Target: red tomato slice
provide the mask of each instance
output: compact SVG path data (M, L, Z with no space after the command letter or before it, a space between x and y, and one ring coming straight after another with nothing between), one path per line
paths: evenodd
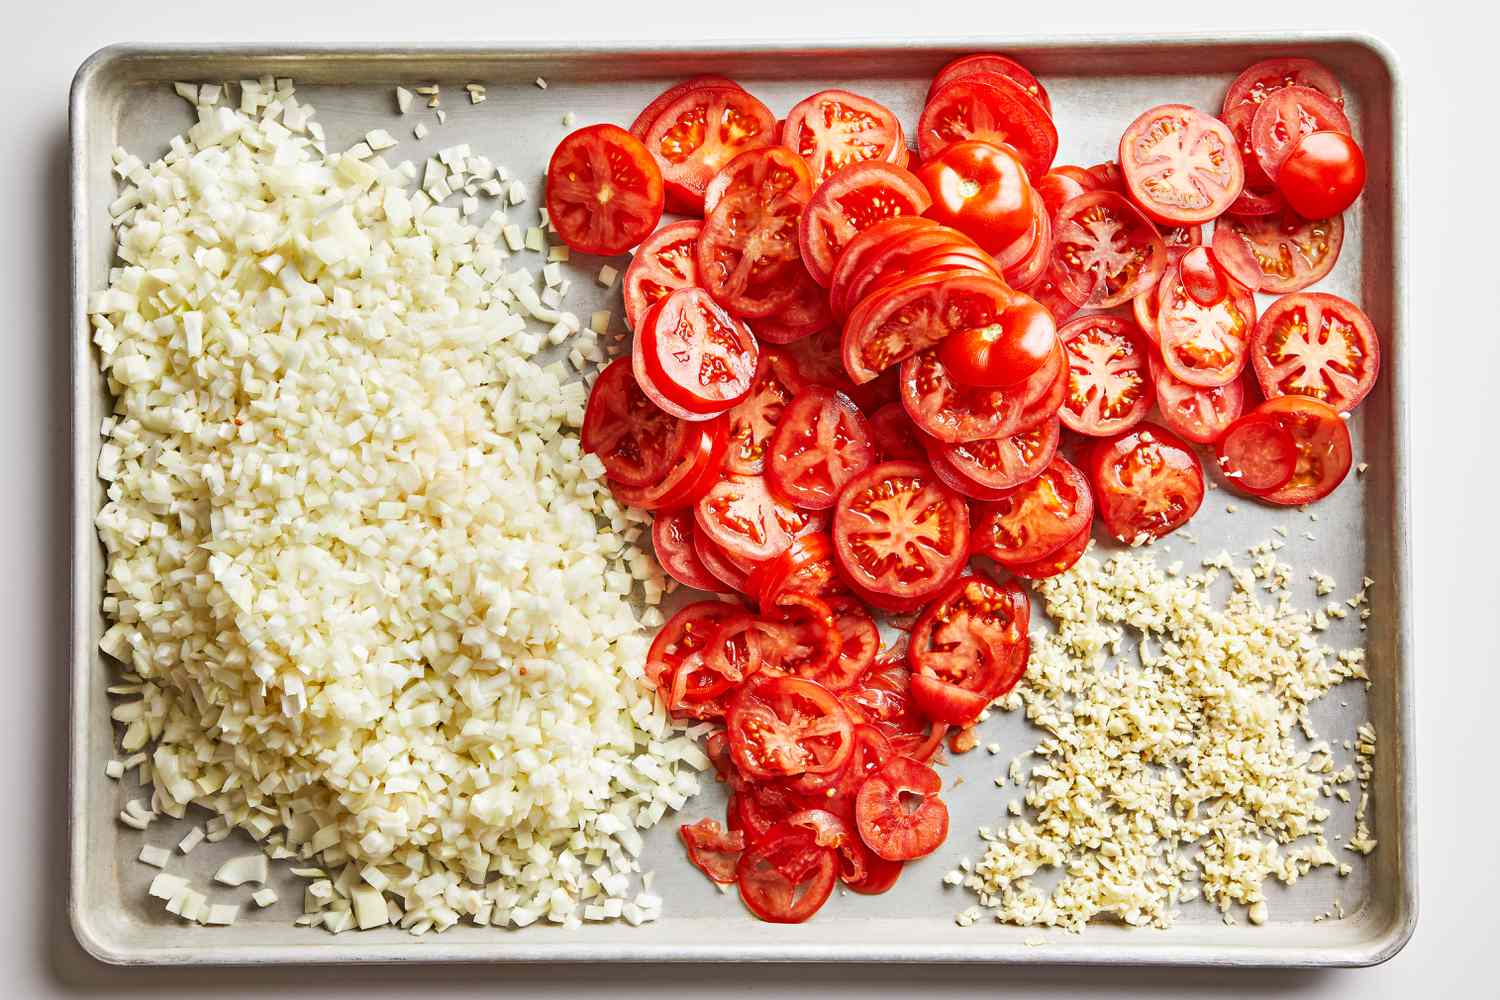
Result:
M788 407L772 441L767 466L767 477L773 489L781 496L803 509L826 509L833 506L842 487L857 474L875 463L878 458L868 423L858 409L847 397L827 387L813 386L798 395Z
M946 838L949 822L947 807L938 797L942 781L932 768L909 757L897 756L868 778L860 789L856 801L856 821L860 837L873 852L886 860L903 861L925 856L937 849Z
M1253 495L1260 495L1278 490L1290 482L1297 468L1298 449L1296 440L1276 415L1257 411L1235 420L1215 447L1217 463L1222 474L1233 485Z
M698 527L708 539L725 549L729 556L754 563L763 562L782 554L811 518L775 496L762 476L726 474L696 503L695 514Z
M638 138L614 125L602 124L582 128L565 137L554 150L548 166L545 197L548 219L560 238L572 249L582 253L608 255L622 253L648 236L660 221L665 197L661 172Z
M1073 319L1057 333L1067 355L1068 371L1067 393L1059 414L1062 424L1075 432L1092 436L1107 436L1128 429L1144 419L1152 404L1154 395L1148 369L1149 351L1143 333L1132 323L1123 317L1095 314Z
M1123 174L1118 163L1114 161L1106 161L1087 168L1089 173L1094 179L1096 183L1095 190L1110 191L1122 195L1126 193L1126 189Z
M1264 403L1254 412L1273 415L1292 436L1297 446L1297 462L1292 478L1278 490L1262 495L1261 499L1280 505L1299 505L1316 501L1332 492L1348 474L1352 463L1352 440L1346 421L1330 406L1317 399L1301 396L1284 396Z
M989 389L962 385L951 378L936 349L929 349L903 362L901 368L901 400L906 412L920 430L940 441L953 442L997 437L1014 431L1019 425L1024 406L1023 392L1013 389Z
M842 352L845 368L856 384L871 381L883 371L936 344L954 332L997 324L1016 299L1013 293L998 277L974 272L955 272L913 276L886 286L865 299L854 309L844 327Z
M831 600L845 589L835 566L831 538L824 532L809 532L796 538L783 553L766 565L760 575L759 586L752 595L763 608L770 608L779 603L785 594L799 593Z
M785 346L783 351L792 357L802 378L808 383L828 386L849 393L855 388L844 368L840 352L841 346L841 333L836 329L830 329Z
M1004 437L956 443L932 442L929 451L935 467L941 462L956 472L967 483L979 488L972 491L960 488L961 492L979 499L996 499L999 492L1013 489L1038 475L1055 457L1060 438L1060 422L1056 418L1044 421L1029 429Z
M694 553L709 572L722 586L707 588L719 592L731 592L743 594L749 594L751 588L748 581L749 571L733 560L725 550L714 542L701 530L696 530L696 522L693 539Z
M808 338L833 326L834 321L825 291L809 274L804 263L799 260L791 278L793 288L791 299L772 316L755 321L755 329L758 337L769 344L786 345Z
M742 901L757 917L768 922L799 923L808 919L826 902L837 880L838 860L835 850L817 846L814 832L805 828L783 824L772 828L754 843L741 857L736 876Z
M1080 196L1063 205L1054 221L1051 266L1055 269L1061 293L1080 307L1110 308L1126 302L1158 281L1167 266L1165 242L1150 221L1120 194L1102 190Z
M842 692L857 682L875 661L881 646L879 631L871 615L859 601L851 597L837 595L825 598L834 615L835 626L842 641L836 663L817 679L832 691Z
M758 367L759 349L747 325L730 315L699 287L676 290L650 310L637 334L632 353L633 370L643 389L666 411L686 419L701 420L732 408L749 394Z
M807 387L791 357L777 348L762 349L758 372L749 395L726 414L728 422L729 449L725 459L725 470L739 474L757 474L764 471L768 447L787 405L795 395Z
M684 94L693 90L708 87L724 87L739 88L738 84L725 77L713 75L699 75L673 85L654 98L636 117L628 130L638 138L644 140L651 126L657 119L662 111Z
M692 824L685 824L679 827L679 836L686 848L690 862L697 867L714 882L722 884L732 884L736 881L738 863L745 848L745 838L742 831L724 831L715 819L703 818Z
M1091 525L1085 525L1082 530L1053 553L1033 562L1007 564L1006 569L1016 577L1032 580L1041 580L1056 576L1072 568L1084 555L1091 540Z
M693 287L698 283L695 253L702 224L694 219L663 226L641 243L625 273L622 286L625 317L631 330L636 330L649 309L675 290Z
M1240 73L1231 84L1224 99L1223 108L1226 112L1243 104L1257 106L1277 91L1294 86L1311 88L1322 93L1336 104L1343 105L1342 89L1334 75L1324 66L1311 59L1295 57L1280 57L1257 62Z
M1222 214L1238 197L1244 185L1245 173L1235 137L1229 128L1210 115L1184 104L1165 104L1144 112L1126 129L1119 146L1119 162L1129 195L1156 221L1172 224L1191 224L1207 222Z
M1076 197L1097 189L1100 184L1087 169L1071 165L1061 165L1055 167L1036 181L1034 185L1036 193L1041 197L1049 215L1055 215L1062 205Z
M1276 294L1283 294L1301 290L1321 279L1331 271L1340 254L1345 231L1341 216L1307 221L1289 210L1257 217L1224 216L1215 224L1212 246L1218 260L1231 275L1251 289Z
M925 460L925 451L918 436L917 431L901 402L884 405L870 417L871 434L882 461L899 460Z
M998 500L1005 494L1006 490L987 487L966 476L935 447L934 443L929 441L928 460L933 472L941 483L957 493L971 500L990 501Z
M910 696L911 673L904 658L877 660L843 697L852 715L859 717L886 736L893 752L926 762L936 752L948 730L947 724L932 722L916 708Z
M802 268L797 238L799 218L812 193L812 181L805 164L793 152L779 145L742 152L716 175L707 189L705 204L709 209L695 255L699 283L723 306L736 315L750 319L771 316L788 304L796 293L796 275Z
M860 161L843 168L820 185L803 214L799 236L803 260L814 279L825 288L829 285L832 270L845 246L860 232L886 218L922 215L932 202L920 179L904 168L885 162Z
M913 275L918 271L946 259L967 258L974 270L986 270L998 277L999 271L993 260L965 235L944 225L927 228L912 228L885 239L880 246L858 255L862 262L858 270L849 273L841 285L831 284L829 294L837 312L842 306L845 315L877 289ZM854 255L846 252L840 259L840 263ZM840 280L837 267L833 281Z
M929 468L918 463L888 462L872 467L848 483L837 502L832 533L838 560L847 577L861 588L902 600L916 600L938 591L960 571L967 557L969 526L967 504L961 496L939 483Z
M781 142L800 156L810 169L814 185L820 184L849 164L868 160L896 162L905 149L905 139L899 121L891 111L873 100L842 90L824 90L805 99L788 111Z
M1057 151L1058 141L1056 128L1048 112L1022 85L1007 77L996 74L958 78L932 94L922 111L917 131L918 149L925 164L954 142L972 139L1014 147L1030 177L1039 178L1050 168Z
M727 423L722 419L713 419L692 426L698 430L696 436L690 433L687 446L669 470L659 481L639 487L611 483L611 493L623 505L649 511L673 510L690 506L712 486L721 471L727 443Z
M928 96L929 100L946 85L962 78L984 74L997 74L1009 78L1019 85L1045 109L1048 114L1052 113L1050 98L1040 81L1023 66L1014 60L999 54L973 54L952 61L939 71L929 89Z
M645 670L647 678L656 686L663 703L673 715L700 718L718 718L724 710L720 697L729 693L733 687L761 668L760 648L753 638L753 620L743 609L720 601L708 600L689 605L678 611L661 629L648 652Z
M1244 185L1240 195L1228 209L1229 213L1238 216L1255 216L1276 213L1284 207L1284 199L1271 178L1267 176L1255 153L1251 133L1254 117L1259 105L1246 102L1222 113L1220 119L1234 136L1241 158L1245 174Z
M1347 300L1325 293L1302 292L1282 297L1271 306L1257 324L1249 348L1256 377L1267 400L1292 394L1317 398L1340 412L1351 412L1372 390L1380 369L1380 345L1372 323L1362 310Z
M690 429L684 422L665 413L653 404L636 383L628 359L621 358L613 362L600 374L590 394L580 435L583 450L599 457L609 480L627 486L643 486L657 481L668 472L689 443Z
M1320 131L1333 131L1351 134L1351 126L1340 106L1318 91L1308 87L1290 86L1279 90L1267 97L1256 112L1251 125L1251 142L1257 158L1267 177L1275 179L1282 163L1301 136Z
M1060 455L1056 455L1045 469L1034 478L1010 491L999 500L979 509L973 523L973 548L1004 566L1037 562L1057 551L1089 527L1093 516L1094 504L1087 480L1082 471Z
M652 529L653 546L659 563L666 572L685 586L711 592L719 591L720 582L705 566L694 550L694 519L691 511L685 509L659 514L654 521Z
M1050 213L1039 199L1034 199L1035 216L1033 233L1031 237L1029 250L1013 264L1004 267L1002 274L1007 283L1022 291L1040 279L1047 269L1050 262L1054 239Z
M1179 262L1169 268L1158 287L1158 311L1156 323L1160 350L1167 369L1178 379L1191 385L1207 388L1229 384L1238 377L1248 360L1248 343L1256 319L1254 298L1248 289L1226 274L1227 295L1212 305L1202 305L1189 294L1183 281Z
M713 176L738 154L775 143L775 117L763 103L736 86L708 86L688 90L663 107L641 141L658 164L673 209L693 215L702 211L704 194Z
M1147 422L1121 434L1100 440L1093 448L1086 464L1096 505L1106 529L1118 540L1130 545L1162 537L1185 524L1200 507L1204 496L1204 481L1198 457L1187 443L1156 424Z
M1030 607L1026 594L1012 581L1002 585L978 571L955 580L919 617L913 629L908 654L913 667L912 694L916 705L931 718L957 726L972 725L993 699L1008 692L1020 679L1026 667Z
M763 605L761 619L755 625L762 659L762 673L769 676L792 675L822 682L836 662L842 642L831 607L818 597L789 590L779 595L777 604Z
M1056 324L1046 308L1023 293L1015 293L1011 304L989 326L958 331L946 338L936 349L951 376L961 383L983 387L1018 387L1044 366L1053 354L1059 342Z
M743 686L731 701L726 718L733 759L744 775L761 780L810 773L836 772L848 758L853 746L853 724L838 697L818 683L797 676L755 678Z
M1031 283L1017 286L1017 290L1033 297L1051 313L1056 324L1061 325L1077 312L1079 307L1063 294L1060 287L1060 273L1051 260L1051 248L1056 245L1054 240L1048 246L1048 256L1044 262L1041 274Z
M837 317L845 316L854 303L846 293L848 286L865 268L874 255L890 246L899 245L918 231L937 227L937 222L924 216L907 216L903 215L882 220L856 234L842 250L830 274L828 289L829 304Z
M1169 429L1190 441L1200 444L1211 444L1219 439L1232 422L1243 413L1245 400L1245 389L1242 379L1236 379L1222 386L1206 388L1189 385L1175 378L1160 361L1153 357L1150 364L1157 404L1162 420Z

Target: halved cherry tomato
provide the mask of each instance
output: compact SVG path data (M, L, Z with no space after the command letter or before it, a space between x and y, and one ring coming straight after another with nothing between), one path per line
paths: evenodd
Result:
M1162 420L1169 429L1190 441L1200 444L1210 444L1218 440L1231 423L1243 413L1245 398L1245 387L1242 379L1236 379L1222 386L1207 388L1190 385L1179 380L1154 356L1149 365L1155 390L1157 404Z
M1068 373L1067 393L1059 415L1063 425L1078 433L1094 436L1107 436L1127 429L1144 419L1153 402L1154 394L1148 370L1149 349L1140 330L1128 319L1098 313L1073 319L1057 333L1067 355Z
M1278 212L1284 207L1284 199L1271 178L1267 176L1255 154L1251 133L1254 117L1260 105L1248 102L1222 112L1220 119L1234 135L1245 171L1245 181L1240 195L1227 211L1238 217L1258 216Z
M958 78L933 93L922 111L917 132L918 147L924 163L930 161L952 143L970 139L1010 145L1016 150L1030 177L1040 178L1048 170L1056 154L1058 142L1056 128L1048 112L1022 85L1007 77L995 73Z
M628 130L638 138L644 140L651 126L657 119L662 111L682 95L693 90L708 87L722 87L739 88L738 84L725 77L713 75L699 75L680 82L669 87L652 100L636 117Z
M686 448L690 432L689 425L656 407L635 382L628 359L620 358L610 364L600 375L590 393L580 436L583 449L599 458L609 479L625 486L643 486L660 480Z
M720 582L705 566L694 550L695 521L691 511L683 509L657 514L652 527L653 546L658 561L667 573L687 587L713 592L719 590Z
M1283 396L1264 403L1254 412L1273 415L1292 436L1297 446L1297 462L1292 478L1278 490L1259 496L1262 500L1281 505L1299 505L1319 500L1333 491L1347 475L1352 464L1352 441L1347 422L1330 406L1314 398L1302 396Z
M721 470L727 445L727 423L720 417L692 425L698 434L689 434L688 443L673 465L659 481L638 487L611 483L612 494L623 505L649 511L673 510L689 506L697 501L716 481Z
M807 828L781 824L772 828L752 844L741 857L736 876L742 901L757 917L768 922L799 923L808 919L826 902L837 880L838 860L835 850L817 845L815 834Z
M830 274L828 289L829 302L835 315L843 318L854 303L844 292L856 275L863 271L872 256L886 247L898 245L919 230L936 228L938 224L933 220L924 216L901 215L882 220L856 234L841 251Z
M1217 464L1224 477L1233 485L1255 496L1276 491L1290 482L1297 466L1298 451L1296 441L1275 415L1255 411L1235 421L1215 446Z
M1147 422L1118 435L1100 440L1090 452L1086 465L1096 505L1106 529L1118 540L1130 544L1162 537L1185 524L1200 507L1204 496L1204 482L1199 459L1188 444L1160 426Z
M909 757L899 756L893 758L866 780L856 798L856 823L861 838L876 855L891 861L905 861L931 854L946 838L949 822L947 807L938 797L942 781L931 767Z
M1069 300L1082 307L1107 308L1123 304L1158 281L1167 265L1165 242L1149 220L1121 195L1103 189L1083 195L1063 205L1054 221L1051 265L1056 270L1060 290Z
M1309 87L1321 92L1336 104L1342 105L1342 89L1337 80L1327 68L1313 60L1299 57L1280 57L1257 62L1240 73L1231 84L1224 99L1223 108L1226 112L1242 104L1259 105L1278 90L1293 86Z
M1307 87L1293 86L1276 91L1264 101L1256 112L1251 125L1251 142L1260 164L1266 175L1274 180L1278 178L1279 168L1301 136L1318 131L1352 132L1350 125L1340 106L1318 91Z
M1012 387L1024 382L1044 366L1059 342L1057 327L1050 313L1035 300L1022 293L1015 293L1011 305L1002 311L996 321L986 326L958 331L946 338L936 349L951 376L960 383L983 387Z
M1056 453L1060 437L1060 422L1055 418L1045 420L1031 428L1003 437L955 443L933 441L928 449L935 468L941 463L956 472L964 481L954 487L977 499L996 499L998 493L1014 488L1036 476L1049 464Z
M1298 291L1318 281L1330 272L1339 257L1344 236L1344 226L1341 216L1308 220L1291 211L1279 211L1256 217L1223 216L1214 224L1213 249L1219 262L1232 276L1252 290L1281 294Z
M748 396L727 413L730 443L725 462L726 471L742 474L756 474L764 471L767 449L787 405L795 395L807 387L791 357L778 348L762 349L757 375Z
M985 327L997 323L1015 300L1015 294L996 276L974 272L916 275L882 288L866 298L852 312L844 327L842 354L846 370L855 383L868 382L888 368L937 343L956 331Z
M612 255L624 252L648 236L660 221L664 200L663 175L638 138L613 125L600 124L582 128L565 137L554 150L547 169L546 204L549 221L560 238L572 249L582 253Z
M767 465L767 479L778 494L803 509L825 509L833 506L842 487L857 474L875 463L878 458L868 423L855 405L842 394L823 386L811 386L797 396L787 408L772 440Z
M737 86L704 86L685 91L661 109L641 141L658 164L672 208L694 215L702 211L704 194L712 177L739 153L775 143L775 117L764 104Z
M726 474L696 503L695 514L698 527L708 539L723 547L730 556L755 563L763 562L782 554L811 519L776 496L769 488L763 476Z
M1029 232L1033 225L1033 192L1024 167L1011 147L971 140L953 143L925 162L917 174L933 199L926 215L964 233L991 254L999 254Z
M845 90L826 90L812 95L795 105L788 113L780 141L799 155L810 168L814 185L820 184L849 164L866 160L901 163L904 159L905 139L899 121L891 111L877 102Z
M738 863L746 845L743 831L725 831L715 819L705 817L692 824L685 824L679 827L679 836L686 848L689 860L714 882L727 885L736 882Z
M780 593L776 604L762 606L762 616L755 626L760 648L762 675L793 675L821 682L831 672L841 677L841 671L834 669L843 638L838 631L833 610L826 602L815 596L793 591Z
M1156 221L1179 225L1208 222L1224 212L1239 197L1246 176L1234 134L1219 120L1185 104L1165 104L1142 113L1126 129L1119 144L1119 163L1130 196Z
M947 724L931 721L916 708L910 694L911 674L904 658L876 661L843 697L851 712L881 732L887 737L894 752L925 762L936 752L948 730Z
M919 179L904 168L886 162L860 161L843 168L819 186L803 214L799 236L803 260L813 278L826 288L839 255L856 234L884 219L898 216L923 214L930 204L930 197Z
M1010 491L1001 499L977 510L973 525L973 548L1004 566L1037 562L1062 548L1081 531L1086 531L1093 517L1094 505L1087 479L1081 471L1061 455L1056 455L1045 469L1034 478Z
M1338 215L1354 203L1364 187L1366 172L1364 155L1356 141L1346 133L1335 131L1317 131L1302 136L1293 146L1282 162L1275 181L1293 210L1308 218L1320 218Z
M1006 564L1006 569L1015 576L1023 579L1040 580L1056 576L1072 568L1084 555L1091 540L1091 525L1085 525L1076 536L1066 542L1056 551L1034 562Z
M788 304L796 293L796 275L802 268L797 234L801 214L812 193L812 180L805 164L796 154L782 146L770 146L741 153L711 180L704 200L708 212L695 252L698 281L726 310L745 318L769 317Z
M945 66L938 72L929 88L928 99L948 84L961 78L983 74L996 74L1010 78L1041 104L1048 114L1052 113L1050 98L1040 81L1023 66L1014 60L999 54L974 54L956 59Z
M1227 384L1237 378L1248 362L1248 343L1255 321L1255 301L1250 291L1229 275L1224 275L1227 294L1210 306L1200 305L1187 291L1179 262L1169 268L1158 286L1158 311L1156 321L1159 348L1167 368L1177 379L1192 385L1208 388Z
M897 402L884 405L870 417L871 434L882 461L899 460L921 460L925 458L925 452L910 417L901 403Z
M918 619L912 631L908 655L913 666L912 695L917 706L931 718L957 726L971 725L994 699L1008 692L1020 679L1026 669L1030 606L1025 592L1011 580L1002 585L977 570L954 581Z
M693 287L697 284L695 252L702 225L698 220L686 220L661 227L638 246L625 273L622 284L625 318L631 330L637 330L641 320L651 307L677 289Z
M863 589L903 600L914 600L936 592L957 575L967 557L969 526L967 504L961 496L941 484L929 468L917 463L885 462L866 471L847 484L836 505L832 534L839 563L849 579Z
M838 697L816 682L792 675L753 679L741 687L729 705L726 720L734 762L746 776L761 779L834 772L844 765L853 747L853 723Z
M747 325L730 315L699 287L675 290L650 310L638 330L632 350L632 366L638 382L657 405L683 419L702 420L732 408L749 394L758 366L759 348Z
M1373 388L1380 368L1380 346L1373 325L1363 311L1345 299L1326 293L1301 292L1279 298L1257 323L1250 345L1250 355L1258 382L1267 399L1293 394L1317 398L1343 413L1353 410Z
M756 321L755 330L758 338L765 342L780 345L787 345L828 329L835 323L825 291L812 277L800 258L791 275L792 291L791 299L773 315Z

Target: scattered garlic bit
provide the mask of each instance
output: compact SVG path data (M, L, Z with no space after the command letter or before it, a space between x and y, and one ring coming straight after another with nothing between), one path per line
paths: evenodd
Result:
M425 138L429 133L428 125L424 122L418 122L413 129L413 134L416 139L421 140Z
M1030 666L1018 691L1028 719L1046 733L1025 788L1031 816L990 832L985 853L965 883L1002 922L1082 929L1089 919L1107 913L1131 925L1171 926L1178 902L1202 896L1229 918L1232 904L1248 906L1251 923L1264 918L1262 884L1271 876L1289 884L1314 867L1337 864L1322 827L1330 812L1318 803L1331 760L1298 747L1296 733L1309 733L1308 706L1335 685L1363 676L1363 654L1334 654L1316 644L1309 614L1256 604L1252 579L1221 554L1203 561L1212 569L1179 580L1167 576L1149 555L1119 555L1103 563L1088 555L1066 574L1037 584L1056 632L1033 632ZM1237 586L1221 609L1207 590L1220 569L1231 572ZM1142 635L1138 657L1118 656L1126 625ZM1062 869L1062 879L1049 891L1031 880L1046 869Z
M295 101L291 88L268 77L242 88L240 108L199 106L198 122L164 159L132 169L116 208L118 265L89 302L93 335L115 404L98 459L108 499L95 521L107 554L103 650L129 672L116 709L128 768L139 766L151 800L128 802L120 820L138 828L197 804L213 812L200 839L217 843L242 828L273 857L306 859L317 924L338 933L378 915L365 884L384 901L386 920L414 933L445 929L464 917L514 927L541 919L576 927L586 905L635 923L655 919L661 900L634 887L642 833L696 792L704 756L671 725L641 675L654 608L638 614L628 594L662 595L666 580L640 543L644 517L613 502L596 457L582 453L577 438L588 389L561 365L532 361L543 340L532 319L578 333L578 318L542 306L533 274L507 270L500 225L477 227L408 187L409 174L382 161L321 153L309 107L300 132L271 119ZM151 891L187 920L221 918L203 895L162 872Z
M206 839L204 827L195 825L183 837L179 842L178 848L182 854L186 855L190 853Z
M486 86L473 83L464 84L464 88L468 93L472 104L476 105L483 102L487 99Z
M572 127L577 119L573 111L568 111L562 115L561 124L565 127Z
M116 759L111 759L106 763L105 772L107 777L117 780L122 778L125 770L122 762Z
M610 265L606 264L599 269L597 276L597 280L598 284L606 289L612 289L619 275L619 270Z
M537 87L544 90L547 89L548 85L547 81L543 78L539 76L534 81Z
M441 109L438 109L435 114L437 120L440 126L441 125L445 124L447 119L447 112ZM429 107L435 107L435 105L430 104Z
M273 888L267 886L258 890L252 894L251 898L258 907L265 908L275 904L279 898L277 894Z

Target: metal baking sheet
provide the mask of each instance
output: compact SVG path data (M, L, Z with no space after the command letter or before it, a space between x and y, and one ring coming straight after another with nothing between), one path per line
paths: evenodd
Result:
M930 43L675 45L643 50L604 43L511 47L113 47L92 56L77 73L71 97L73 418L71 912L78 939L97 958L129 964L722 960L1334 966L1375 964L1395 954L1413 932L1416 905L1409 523L1401 89L1394 58L1382 44L1364 37L1280 35L1236 38L968 38ZM181 831L154 825L145 837L114 818L134 788L105 778L104 765L115 753L106 687L113 668L98 650L104 557L91 525L103 495L94 473L100 420L110 411L85 318L86 295L105 281L113 247L106 206L116 196L109 152L118 144L150 159L193 120L188 105L172 93L171 81L217 82L267 74L293 77L327 128L331 148L343 148L378 126L404 139L393 155L416 160L460 141L508 166L538 193L541 172L571 110L579 122L626 121L668 82L711 71L736 77L780 113L811 91L834 85L869 94L893 107L910 130L933 71L955 55L984 50L1012 52L1047 82L1061 127L1059 162L1090 163L1113 157L1121 129L1143 108L1171 100L1215 109L1231 76L1257 58L1293 54L1313 56L1331 66L1347 89L1347 109L1370 161L1367 193L1350 214L1342 260L1320 287L1361 301L1381 333L1386 363L1380 382L1353 421L1359 459L1370 467L1309 514L1242 504L1230 515L1224 493L1212 493L1192 527L1199 543L1170 538L1171 556L1190 562L1224 548L1238 552L1284 525L1291 537L1282 559L1336 576L1343 597L1366 575L1375 580L1367 640L1372 691L1346 684L1316 707L1321 732L1341 739L1368 717L1380 733L1370 816L1380 847L1346 879L1322 868L1289 889L1269 884L1270 924L1227 926L1206 906L1185 906L1178 927L1166 932L1095 923L1083 935L1008 927L987 919L960 929L953 914L974 902L965 891L941 886L939 877L962 857L981 853L976 827L999 822L1015 789L997 790L991 779L1038 737L1020 718L999 713L983 727L982 741L1002 744L999 757L980 750L954 759L944 771L953 823L948 841L934 856L913 864L894 891L880 897L835 896L813 922L795 927L758 923L683 862L672 816L650 833L644 860L668 902L663 919L644 928L595 924L570 933L548 925L519 931L463 926L418 940L395 928L337 936L291 927L302 895L285 875L281 903L263 911L248 906L234 928L185 927L144 894L154 870L134 860L143 842L174 843ZM396 116L393 86L442 83L448 122L440 128L430 111ZM574 311L619 307L618 296L591 283L598 259L574 260ZM250 847L241 834L172 862L203 881L222 858ZM722 812L722 793L712 787L685 809L685 819ZM1331 801L1330 833L1350 835L1353 808ZM461 88L467 81L487 84L488 101L470 106ZM1337 898L1348 916L1314 922ZM1354 644L1359 633L1330 633L1331 645ZM1300 579L1295 600L1311 607L1309 583ZM423 143L410 138L418 119L432 129Z

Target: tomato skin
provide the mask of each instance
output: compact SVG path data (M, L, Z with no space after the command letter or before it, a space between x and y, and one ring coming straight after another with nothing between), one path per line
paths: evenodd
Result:
M700 87L686 90L662 108L641 141L658 164L663 179L669 207L685 214L702 214L704 194L714 175L739 153L775 143L775 117L765 105L736 85Z
M802 157L809 167L814 185L820 184L850 163L871 160L899 163L905 152L905 138L898 119L888 108L868 98L843 90L832 89L815 93L797 104L788 112L779 142Z
M1168 103L1142 113L1125 131L1119 146L1119 163L1129 195L1156 223L1189 224L1208 222L1223 213L1239 196L1244 186L1245 172L1235 135L1222 122L1188 105Z
M887 247L898 245L898 238L911 237L916 231L937 228L937 222L925 216L900 215L881 220L856 234L842 249L830 274L828 289L830 305L835 316L843 318L854 304L845 293L851 281L864 270L871 258Z
M953 378L963 384L993 388L1014 386L1025 381L1045 364L1058 342L1057 328L1051 314L1032 298L1017 292L1011 304L1001 312L996 323L983 327L961 330L949 335L938 347L939 356Z
M1215 223L1212 244L1215 258L1231 276L1250 289L1275 294L1284 294L1299 291L1321 279L1331 271L1340 255L1345 229L1341 216L1305 218L1290 211L1282 210L1255 217L1224 216Z
M662 173L639 139L617 126L602 124L579 129L565 137L554 150L547 169L546 202L548 217L559 237L572 249L582 253L609 255L620 254L649 236L661 218L665 194ZM602 176L595 172L602 164L608 172Z
M659 406L682 419L701 420L723 413L742 401L752 388L759 361L759 347L748 327L723 309L701 288L687 288L674 291L647 312L632 349L632 363L638 382Z
M1091 525L1086 525L1079 533L1051 554L1033 562L1008 564L1006 568L1013 576L1030 580L1041 580L1056 576L1071 569L1085 554L1091 540Z
M1350 207L1363 190L1366 177L1365 158L1359 145L1349 134L1333 131L1319 131L1304 135L1293 145L1277 172L1276 183L1292 209L1305 218L1319 219L1337 215Z
M853 750L853 723L838 697L816 682L796 676L761 676L742 686L729 703L726 719L733 761L745 776L761 780L838 771Z
M920 180L908 170L894 164L874 161L858 161L840 170L818 187L802 216L799 233L802 258L814 280L825 288L829 286L832 271L842 251L858 233L885 219L894 217L923 215L930 204L930 196Z
M922 161L929 162L951 144L969 139L1008 144L1015 149L1029 176L1039 178L1048 170L1056 154L1058 144L1056 127L1047 111L1023 86L1008 77L997 74L979 74L954 80L933 93L926 104L919 119L917 138Z
M1086 169L1067 165L1055 167L1036 181L1035 192L1041 199L1049 215L1055 215L1060 207L1067 201L1096 189L1098 185L1097 181Z
M1144 336L1134 324L1124 317L1093 314L1075 318L1063 327L1058 337L1068 358L1067 392L1059 416L1064 426L1078 433L1091 436L1106 436L1126 430L1145 418L1154 400L1154 389L1148 370L1149 349Z
M933 199L925 215L968 235L990 254L998 254L1027 234L1032 227L1034 195L1023 166L1012 149L981 141L964 141L950 144L934 158L926 160L917 173Z
M996 74L1010 78L1041 104L1050 117L1052 110L1050 97L1040 81L1023 66L1014 60L998 54L974 54L956 59L943 67L936 75L929 89L928 96L929 100L947 84L961 78L985 74Z
M1248 102L1224 111L1219 117L1235 138L1244 168L1245 178L1241 194L1229 208L1228 213L1239 218L1271 214L1281 211L1284 206L1284 198L1261 166L1255 151L1251 133L1255 113L1260 105Z
M850 378L858 384L874 380L881 372L934 345L956 331L993 324L1015 301L1015 294L996 276L969 271L944 274L918 274L879 289L858 304L845 324L843 339L843 361Z
M639 329L640 322L651 307L677 289L693 287L697 284L695 248L703 226L698 220L685 220L661 227L638 246L622 280L622 296L626 321L632 331Z
M919 600L939 590L960 572L968 553L969 521L967 504L961 496L941 484L928 466L912 462L887 462L870 468L845 485L835 509L832 533L839 564L848 579L861 588L902 602Z
M1160 538L1184 525L1201 506L1205 490L1200 460L1188 444L1160 426L1145 422L1126 432L1096 442L1085 463L1097 508L1106 529L1118 540L1130 545L1146 539Z
M856 821L860 837L875 854L889 861L906 861L931 854L946 838L949 822L948 809L938 796L942 782L933 769L909 757L899 756L893 758L863 784L856 798ZM913 811L902 802L904 796L916 796L922 801Z
M653 546L659 563L666 572L683 585L695 589L713 592L718 591L720 582L704 564L694 549L694 520L690 511L678 510L659 514L653 522L652 531Z
M1340 106L1315 89L1292 85L1274 92L1258 108L1252 121L1250 135L1255 154L1267 177L1276 179L1282 163L1300 137L1315 131L1351 132L1350 124Z
M1287 395L1301 395L1319 399L1340 412L1350 412L1372 391L1380 370L1381 355L1379 339L1369 318L1354 303L1327 293L1301 292L1279 298L1257 323L1248 350L1262 392L1268 400Z
M1299 505L1319 500L1333 491L1347 476L1352 464L1352 441L1347 422L1330 406L1317 399L1301 396L1284 396L1264 402L1255 412L1274 416L1291 435L1297 446L1296 468L1291 479L1278 490L1260 495L1259 499L1278 505Z
M1087 479L1083 472L1059 453L1039 475L1007 492L1001 499L978 509L972 522L973 551L987 556L1006 567L1037 562L1063 548L1082 531L1086 533L1093 519L1094 502Z

